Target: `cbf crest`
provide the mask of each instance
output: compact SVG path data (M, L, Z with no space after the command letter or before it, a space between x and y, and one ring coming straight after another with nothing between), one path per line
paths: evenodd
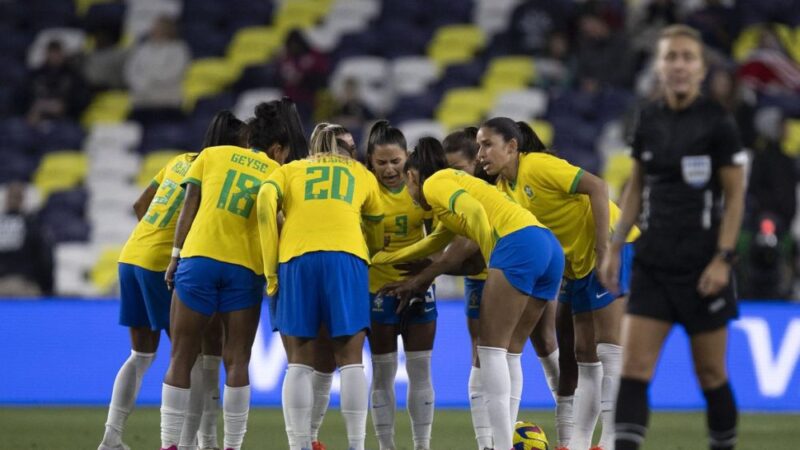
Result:
M373 304L373 309L377 311L382 311L383 307L383 296L379 296L374 297Z
M534 193L532 189L529 185L525 185L524 189L524 193L530 198L533 198L534 194Z

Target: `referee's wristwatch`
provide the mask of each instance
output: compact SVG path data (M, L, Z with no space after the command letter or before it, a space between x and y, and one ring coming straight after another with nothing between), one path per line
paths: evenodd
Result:
M716 256L729 265L733 265L737 260L737 256L735 250L729 249L718 249L716 255Z

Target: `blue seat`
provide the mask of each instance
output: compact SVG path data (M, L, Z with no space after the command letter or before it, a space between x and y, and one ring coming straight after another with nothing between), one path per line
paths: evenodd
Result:
M126 13L126 2L105 2L92 4L88 9L83 19L85 29L90 32L102 29L120 30Z
M188 23L182 27L182 35L189 46L191 50L193 58L202 58L223 55L227 47L230 37L224 30L212 24L198 22L196 23Z
M434 94L429 92L421 95L404 97L397 99L394 109L390 115L392 122L398 124L406 120L422 118L431 118L435 109L439 102L439 97Z
M190 2L186 2L182 11L181 22L187 24L192 23L222 20L227 16L227 2L221 2L217 0L193 0Z
M49 28L76 26L78 22L75 12L75 7L72 1L68 0L59 1L43 0L26 0L23 14L25 24L31 29L37 31Z
M204 97L198 100L192 113L192 120L198 117L207 118L213 117L218 111L225 109L232 110L236 102L237 96L232 92L225 92L216 96Z
M0 55L20 63L24 62L28 48L34 39L33 33L24 30L17 27L12 24L2 24L0 27L0 36L4 36L0 41Z
M36 128L36 149L40 154L55 151L67 149L81 149L85 134L83 130L78 123L68 120L60 120L54 121Z
M362 56L372 56L379 55L380 51L378 44L380 38L378 30L373 29L369 29L361 32L346 34L341 37L339 45L334 51L332 55L332 62L331 67L335 67L338 62L349 57Z
M74 189L63 191L54 192L50 195L41 211L41 214L72 214L73 216L82 217L84 216L88 199L88 193L85 188L80 187Z
M274 2L259 0L228 0L224 2L227 16L226 21L227 28L232 32L246 26L265 25L272 23L274 11Z
M265 64L246 67L240 77L233 86L233 90L238 93L251 89L269 87L277 87L281 84L278 72L278 68L276 64Z
M144 131L142 141L140 145L139 152L146 153L167 148L183 150L188 148L192 140L186 127L186 121L178 122L153 124L146 127Z
M50 235L55 243L70 242L84 242L89 240L91 228L87 221L83 217L77 216L70 212L55 212L57 213L46 214L41 216L41 222L43 227Z
M402 56L406 56L424 54L426 46L430 39L433 31L430 27L421 27L414 23L399 19L375 25L381 32L376 36L378 39L378 50L380 55L386 58L391 59ZM414 30L414 33L409 33L410 28Z
M0 146L0 158L4 161L0 165L0 183L5 183L11 181L30 181L35 170L39 162L36 157L21 149L17 148L12 148Z
M447 67L443 75L434 88L439 92L443 93L453 88L475 86L479 84L485 70L485 65L479 59L471 62L463 64L455 64Z

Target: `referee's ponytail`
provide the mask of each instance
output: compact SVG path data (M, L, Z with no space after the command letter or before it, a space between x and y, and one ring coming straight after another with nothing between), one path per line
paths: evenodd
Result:
M419 185L420 191L424 184L425 180L439 170L447 168L447 162L442 144L435 138L431 137L424 137L420 139L413 152L410 153L405 165L404 170L407 172L412 169L419 171Z
M506 142L515 140L517 144L517 150L521 153L529 153L536 152L551 153L544 144L532 128L525 122L520 121L516 122L509 118L505 117L496 117L487 120L482 124L481 128L490 128L496 133L500 134Z

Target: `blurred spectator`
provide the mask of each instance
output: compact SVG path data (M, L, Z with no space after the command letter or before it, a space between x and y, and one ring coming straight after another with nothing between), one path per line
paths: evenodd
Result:
M134 48L125 66L125 78L130 88L131 99L134 110L132 114L133 119L147 123L181 118L182 84L184 73L190 61L190 54L188 46L178 36L174 20L167 17L160 17L154 24L146 40Z
M123 70L127 56L127 51L117 46L118 37L110 29L100 29L94 34L95 44L95 49L85 59L83 63L83 73L90 86L96 89L120 89L125 87Z
M68 64L67 57L61 42L54 40L47 44L44 64L29 75L26 88L21 92L22 98L20 102L26 111L29 122L35 125L47 120L66 118L77 119L87 104L88 98L85 83L81 75Z
M754 230L757 225L754 221L766 215L774 216L778 235L788 232L796 212L796 188L798 181L796 162L784 152L781 144L782 136L778 136L777 139L763 138L760 144L755 149L748 188L748 203L749 209L745 225Z
M755 112L754 104L755 99L751 92L741 89L732 73L724 69L718 69L713 71L709 77L709 94L714 99L732 114L737 121L742 143L747 148L752 149L755 143L755 130L753 124Z
M720 51L725 54L730 55L732 43L738 32L738 19L735 9L724 4L722 0L705 0L705 6L697 10L690 14L686 19L686 24L700 31L705 44Z
M358 88L358 84L355 79L349 78L344 82L344 87L341 98L337 99L337 105L333 117L333 122L337 123L351 130L361 130L364 126L365 122L374 118L372 113L360 98Z
M649 58L655 46L656 41L660 32L663 27L677 23L678 21L675 2L672 0L652 0L641 4L638 8L632 8L631 15L629 22L629 32L632 37L632 49L635 53L634 57L636 66L641 67Z
M633 70L631 53L626 40L622 33L612 31L608 23L595 13L586 13L579 19L579 29L577 55L577 75L579 79L592 79L604 85L628 88L632 84Z
M536 59L535 65L536 69L536 84L548 90L556 90L570 86L573 81L575 73L575 60L570 51L569 41L565 33L558 31L551 34L548 39L547 52L541 57Z
M44 295L51 295L53 286L53 272L51 248L44 236L34 216L23 212L25 185L16 181L7 186L5 211L0 216L0 296L12 297L17 296L22 297Z
M765 26L761 31L758 47L750 53L740 68L737 75L742 84L749 87L757 92L775 96L800 94L800 67L790 56L784 47L775 31L770 26Z
M307 122L311 116L317 91L327 83L328 61L325 55L312 48L300 30L292 30L287 37L284 50L278 60L279 74L284 95L292 98L295 102L302 119Z
M511 16L512 20L509 29L510 43L514 48L509 52L537 55L545 54L548 50L548 39L555 32L567 32L572 18L572 2L560 0L527 0L516 7Z

